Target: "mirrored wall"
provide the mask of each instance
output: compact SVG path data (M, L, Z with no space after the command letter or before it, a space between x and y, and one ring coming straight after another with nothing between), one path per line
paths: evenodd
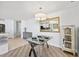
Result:
M47 18L46 20L40 21L40 32L60 32L60 17L53 17L51 18Z

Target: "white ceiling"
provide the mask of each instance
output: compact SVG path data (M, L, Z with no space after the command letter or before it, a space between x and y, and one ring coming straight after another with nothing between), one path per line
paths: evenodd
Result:
M1 2L0 0L0 18L6 18L17 19L21 19L19 20L24 19L28 19L33 18L36 13L41 11L40 10L39 8L42 7L41 12L47 13L47 14L55 12L61 10L66 9L72 7L79 6L79 2L75 1L77 2L69 1L7 1Z

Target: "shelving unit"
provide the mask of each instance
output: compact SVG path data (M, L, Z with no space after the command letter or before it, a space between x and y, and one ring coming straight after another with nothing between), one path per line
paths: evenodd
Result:
M75 26L73 25L66 25L64 26L63 27L63 48L61 48L65 51L67 51L73 53L75 56L75 41L76 43L75 34Z

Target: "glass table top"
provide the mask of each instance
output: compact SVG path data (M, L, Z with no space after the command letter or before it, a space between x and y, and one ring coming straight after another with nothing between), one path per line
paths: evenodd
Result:
M51 39L39 38L29 38L25 40L28 41L32 43L39 44L43 44L49 40Z

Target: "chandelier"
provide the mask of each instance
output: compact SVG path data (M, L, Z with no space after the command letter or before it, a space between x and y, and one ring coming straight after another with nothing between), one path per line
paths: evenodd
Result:
M39 21L42 21L47 19L47 15L45 14L46 13L40 12L36 14L35 15L35 19ZM40 10L41 11L42 7L39 8Z

